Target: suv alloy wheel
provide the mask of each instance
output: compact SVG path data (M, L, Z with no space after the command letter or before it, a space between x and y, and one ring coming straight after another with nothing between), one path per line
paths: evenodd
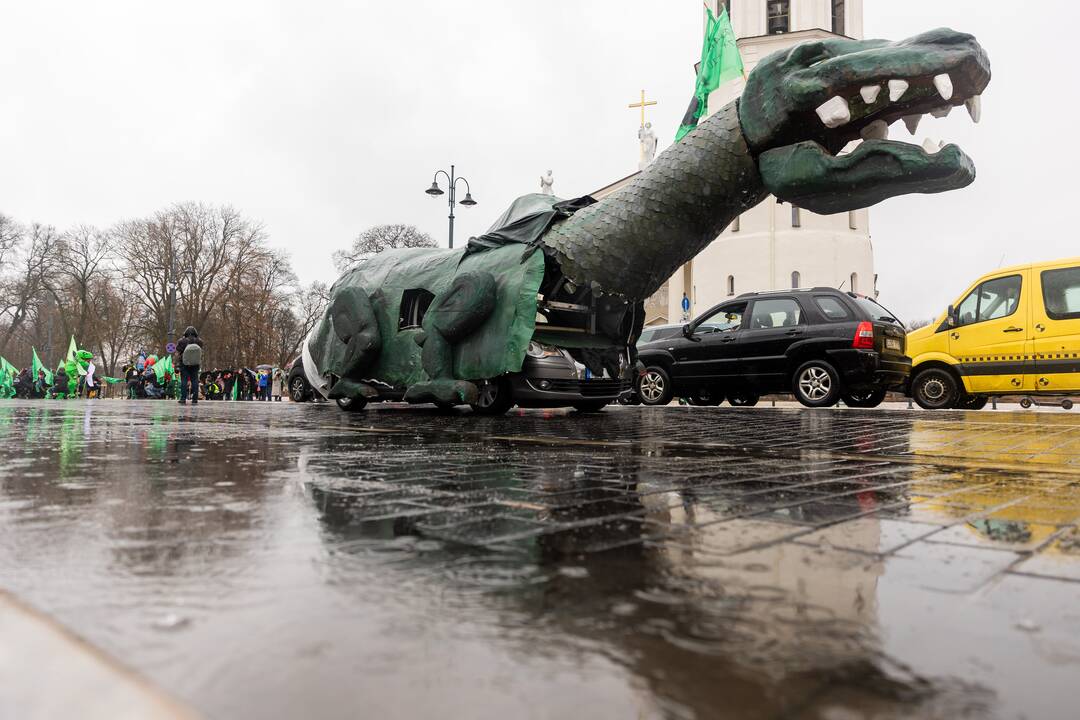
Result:
M645 374L640 377L638 384L638 394L643 404L651 406L660 406L670 404L673 394L672 384L668 374L663 368L656 366L647 367Z
M792 391L798 401L808 407L828 407L836 404L840 395L840 380L837 372L832 365L823 360L812 360L802 364L795 372L792 381Z

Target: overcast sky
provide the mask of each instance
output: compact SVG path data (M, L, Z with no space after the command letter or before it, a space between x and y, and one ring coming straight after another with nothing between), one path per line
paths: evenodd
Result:
M25 222L110 225L185 200L230 204L264 223L274 245L288 251L303 280L334 279L329 255L373 223L411 222L446 243L446 204L423 194L435 170L456 163L480 205L458 209L456 239L478 234L518 195L538 190L538 175L552 168L556 194L568 198L589 192L636 170L638 114L626 107L643 89L660 104L649 111L663 148L669 145L691 94L702 25L698 0L553 0L525 3L490 0L372 2L195 0L179 3L57 1L5 3L0 19L0 211ZM983 99L983 123L975 127L962 110L943 120L925 119L918 135L958 142L976 161L979 179L966 191L892 199L875 208L870 220L883 301L906 320L935 314L979 274L999 265L1080 254L1074 223L1078 164L1075 32L1080 16L1076 3L1046 0L1007 4L977 0L865 0L866 36L898 39L939 25L974 33L990 52L994 78Z

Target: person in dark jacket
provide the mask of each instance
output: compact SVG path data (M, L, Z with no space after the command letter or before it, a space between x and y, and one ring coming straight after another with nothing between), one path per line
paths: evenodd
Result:
M48 397L55 399L58 396L65 400L68 396L69 388L69 380L65 368L61 365L54 374L54 382L48 392Z
M189 389L192 397L192 405L197 404L199 395L199 388L198 381L202 355L203 343L194 327L189 325L177 346L177 352L180 358L180 376L181 374L179 404L186 404L186 400Z

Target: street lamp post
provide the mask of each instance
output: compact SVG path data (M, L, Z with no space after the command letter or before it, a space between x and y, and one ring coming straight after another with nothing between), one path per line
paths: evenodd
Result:
M432 186L425 191L430 197L434 198L445 194L436 181L440 173L447 177L449 184L449 247L453 249L454 211L456 200L456 185L458 181L464 182L466 186L466 197L459 203L466 207L471 207L477 204L472 197L468 181L463 177L455 176L455 166L451 164L451 169L449 173L443 170L439 170L434 174Z

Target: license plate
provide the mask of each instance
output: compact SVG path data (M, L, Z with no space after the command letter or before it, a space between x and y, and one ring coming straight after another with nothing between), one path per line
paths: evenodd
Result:
M886 338L886 344L885 342L886 349L900 351L901 349L901 343L899 339L893 338Z

